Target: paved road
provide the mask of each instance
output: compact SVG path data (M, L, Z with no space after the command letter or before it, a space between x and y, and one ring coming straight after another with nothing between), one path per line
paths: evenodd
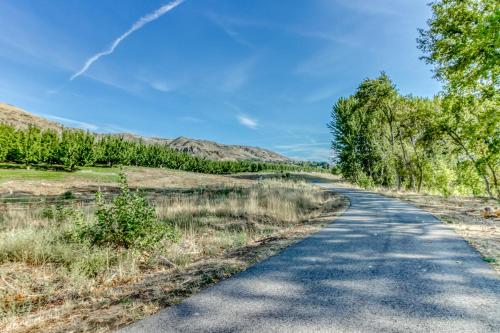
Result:
M500 281L493 271L465 241L431 215L407 204L375 194L329 185L334 189L350 197L351 205L344 215L318 233L287 249L282 253L252 267L246 271L203 291L179 304L126 328L121 332L458 332L500 332Z

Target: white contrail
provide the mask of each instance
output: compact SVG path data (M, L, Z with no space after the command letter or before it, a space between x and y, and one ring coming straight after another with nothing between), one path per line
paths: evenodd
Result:
M175 0L159 8L154 12L144 16L134 23L131 28L115 40L108 49L100 52L94 55L87 60L82 68L69 79L72 80L86 72L93 63L103 56L109 55L113 53L116 47L127 37L134 32L142 27L146 24L155 20L176 7L181 4L185 0Z

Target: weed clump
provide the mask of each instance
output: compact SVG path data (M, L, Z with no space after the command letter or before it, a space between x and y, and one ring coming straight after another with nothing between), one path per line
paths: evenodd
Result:
M175 238L175 231L172 226L157 219L154 206L149 203L146 198L137 191L133 192L129 189L125 175L122 173L120 176L120 193L112 200L111 204L107 204L104 199L101 192L96 193L96 204L97 208L95 214L97 219L96 223L83 227L81 231L81 237L90 239L94 244L99 245L108 244L128 248L133 247L147 247L157 242L166 236L170 238Z

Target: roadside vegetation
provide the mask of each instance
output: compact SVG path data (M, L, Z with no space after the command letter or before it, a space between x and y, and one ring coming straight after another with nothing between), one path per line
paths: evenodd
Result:
M311 220L336 211L345 203L340 198L307 183L278 178L253 181L247 186L207 188L169 195L151 196L129 188L126 178L122 174L120 190L115 195L107 197L99 191L93 204L50 204L28 208L13 204L5 206L1 216L0 233L0 274L2 281L0 292L0 330L11 332L43 331L48 332L108 330L132 321L177 301L203 286L228 276L273 253L295 239L320 228L323 220Z
M500 64L499 41L500 21L498 17L498 2L491 0L474 1L440 0L432 3L433 14L427 30L421 30L418 46L424 53L423 59L434 66L436 77L442 81L444 89L440 95L434 98L424 98L400 95L388 76L383 73L377 78L364 80L353 95L338 100L333 107L329 126L333 135L333 145L337 158L338 169L344 178L366 188L377 186L435 193L445 196L460 195L500 197L500 122L498 80Z

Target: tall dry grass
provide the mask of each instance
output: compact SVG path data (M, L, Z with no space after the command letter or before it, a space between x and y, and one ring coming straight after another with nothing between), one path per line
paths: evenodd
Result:
M159 197L154 202L158 219L175 227L177 237L160 240L154 247L146 249L97 246L72 236L80 223L95 223L95 207L89 206L52 207L27 210L14 207L0 213L0 330L15 330L25 324L29 327L38 321L50 319L57 322L59 316L82 306L113 298L117 286L137 283L147 274L171 269L170 262L179 270L201 260L218 256L226 252L242 247L262 238L284 232L298 224L319 214L319 208L332 200L330 196L310 184L278 180L266 180L247 187L222 188L217 190L196 191L189 195Z

